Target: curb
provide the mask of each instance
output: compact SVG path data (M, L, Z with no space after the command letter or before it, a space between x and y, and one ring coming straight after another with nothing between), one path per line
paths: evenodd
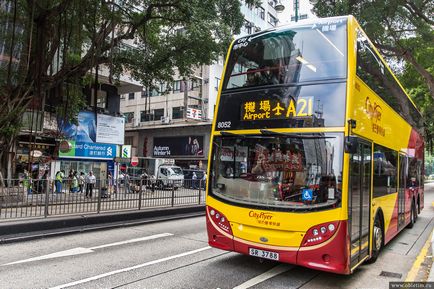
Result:
M7 222L0 224L0 244L11 243L70 234L115 228L133 226L142 224L166 221L187 218L196 217L205 215L205 205L193 206L174 208L153 209L129 212L121 212L100 214L84 215L80 215L32 220L24 220L11 222Z
M433 265L434 267L434 261L433 264L432 264L428 278L427 282L433 282L434 280L434 270ZM433 233L431 240L431 255L434 260L434 235Z

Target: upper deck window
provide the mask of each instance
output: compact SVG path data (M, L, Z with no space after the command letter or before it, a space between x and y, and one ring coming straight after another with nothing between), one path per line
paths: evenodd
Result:
M235 41L232 49L227 67L223 89L228 89L266 85L295 83L329 79L346 78L347 46L346 19L342 18L326 22L322 22L290 28L282 28L248 36Z

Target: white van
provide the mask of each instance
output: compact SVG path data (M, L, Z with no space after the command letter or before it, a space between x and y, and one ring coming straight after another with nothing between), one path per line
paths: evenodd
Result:
M178 166L173 165L169 164L163 164L158 167L158 169L156 175L156 183L158 187L171 187L173 186L176 190L177 189L183 185L184 177L182 169Z

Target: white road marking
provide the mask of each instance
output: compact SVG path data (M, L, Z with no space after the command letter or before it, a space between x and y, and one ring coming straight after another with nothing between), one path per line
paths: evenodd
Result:
M95 249L99 249L114 246L118 246L120 245L133 243L143 241L160 238L164 237L173 236L173 234L167 233L161 233L163 234L158 234L129 240L123 241L107 244L97 246L89 248L84 248L80 247L57 252L46 255L41 256L13 262L1 265L1 266L5 266L10 265L23 263L36 261L63 257L82 254L93 253Z
M36 261L54 258L57 258L69 256L83 254L91 253L95 251L86 248L78 247L79 248L75 248L46 255L27 259L13 262L1 265L1 266L5 266L10 265L23 263Z
M177 258L183 257L186 256L200 252L206 250L210 249L212 248L208 246L202 248L186 252L179 254L148 262L130 267L125 268L105 273L91 277L69 283L64 284L49 288L50 289L58 289L65 288L97 280L106 277L117 274L126 272L137 269L156 264Z
M103 248L120 245L133 243L143 241L148 240L165 237L172 236L173 236L173 234L167 233L161 233L163 234L159 234L145 237L139 238L123 241L113 243L109 244L102 245L89 248L91 250L93 250Z
M233 288L234 289L245 289L249 288L266 280L283 273L290 270L295 267L292 265L285 264L281 264L279 265L274 267L268 271L249 280Z

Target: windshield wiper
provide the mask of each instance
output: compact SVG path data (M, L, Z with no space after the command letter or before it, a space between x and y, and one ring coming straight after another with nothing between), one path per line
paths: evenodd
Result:
M262 129L260 130L261 134L269 136L274 135L280 136L284 136L290 138L309 139L318 139L335 138L335 136L331 136L315 135L296 134L292 133L285 133L277 132L265 129Z

